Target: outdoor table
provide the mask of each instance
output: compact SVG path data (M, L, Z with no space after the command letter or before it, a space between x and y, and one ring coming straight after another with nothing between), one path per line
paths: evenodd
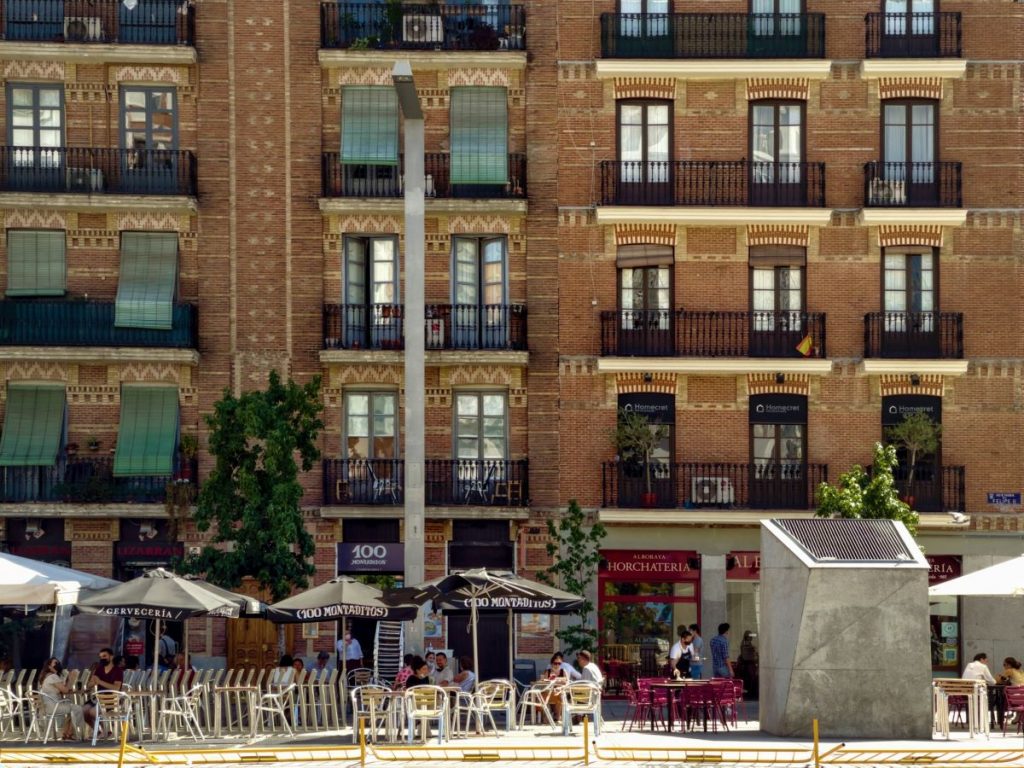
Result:
M655 690L665 690L668 702L668 732L672 732L674 724L674 714L677 697L676 691L680 692L689 687L710 685L710 680L673 680L664 682L652 682L649 687L650 706L652 713L654 709ZM707 712L705 709L703 720L703 730L707 733ZM682 725L685 732L686 726L685 720Z
M962 696L966 698L967 710L968 730L971 736L989 735L988 718L985 712L987 705L986 685L984 681L976 680L940 678L932 680L937 693L933 699L937 723L944 735L948 738L949 718L948 698L952 696Z
M215 686L213 690L214 694L214 735L219 738L222 734L222 709L226 709L229 730L232 726L231 719L231 711L232 697L234 700L238 727L241 731L243 716L243 700L247 709L246 713L249 720L250 738L255 738L256 724L253 712L260 689L258 685L232 685L228 686Z
M156 713L159 708L159 699L163 696L162 692L149 689L123 690L121 692L132 698L132 709L134 714L136 730L140 743L143 739L145 730L146 708L148 705L150 714L150 738L156 741L157 731Z

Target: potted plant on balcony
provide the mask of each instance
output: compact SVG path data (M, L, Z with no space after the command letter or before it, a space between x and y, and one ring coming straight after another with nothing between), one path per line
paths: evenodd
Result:
M941 435L941 425L935 422L924 413L918 412L906 415L900 423L887 429L886 436L890 443L898 449L903 450L907 460L907 476L903 501L912 507L914 506L913 484L918 460L935 454L939 447Z
M95 452L99 450L100 444L100 440L94 435L90 435L87 440L87 445L90 451Z
M196 436L187 434L181 436L179 448L181 460L178 477L183 482L192 482L192 463L198 452L198 441Z
M645 416L630 410L619 409L616 426L612 433L612 441L618 456L625 461L631 461L641 466L645 483L645 491L641 496L641 504L646 508L657 506L657 495L652 488L652 477L651 460L654 451L668 435L668 428L664 425L651 423Z

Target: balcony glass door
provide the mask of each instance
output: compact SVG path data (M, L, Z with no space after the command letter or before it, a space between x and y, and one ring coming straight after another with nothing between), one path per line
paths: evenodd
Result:
M881 52L883 56L925 56L933 54L938 44L937 35L936 0L884 0L884 20Z
M120 43L143 44L172 45L178 42L178 27L184 28L188 4L183 0L163 0L156 2L149 0L129 0L118 5L118 18L119 28L118 39Z
M802 56L806 48L806 27L803 12L803 0L751 0L750 31L748 38L748 52L753 57L768 55L774 58L788 56Z
M455 396L455 441L456 461L453 469L454 499L461 503L490 503L496 482L505 480L505 462L508 456L508 432L506 395L502 392L462 392Z
M943 495L944 488L941 455L941 434L935 451L928 454L918 453L912 469L908 450L892 433L909 415L924 416L931 424L942 425L942 398L937 396L915 395L890 395L882 398L882 436L885 441L896 445L898 465L894 468L893 478L902 497L913 497L913 508L918 511L937 512L944 510Z
M507 347L509 330L506 296L506 251L504 238L471 238L455 237L453 280L452 340L457 348L475 349Z
M398 440L396 396L394 392L352 392L345 395L345 465L348 497L355 503L373 503L396 502L398 496L400 472L396 461Z
M8 116L8 144L11 148L9 158L8 181L12 190L27 191L64 191L63 88L30 84L11 84L7 90Z
M750 206L777 206L800 205L806 202L806 191L802 172L803 150L803 103L762 103L751 105L751 155Z
M807 400L805 396L784 394L752 395L749 400L751 445L750 505L754 508L777 509L803 509L807 507L809 495L806 461L806 429Z
M619 269L620 289L620 322L618 346L619 353L623 355L667 356L673 354L673 329L671 303L671 271L669 265Z
M619 102L619 122L620 200L627 204L656 204L671 202L670 125L670 104L665 102L655 103Z
M752 305L750 355L756 357L792 357L801 356L797 348L805 333L802 320L803 312L803 271L801 267L779 266L752 269L751 301Z
M916 253L896 253L886 252L884 259L884 309L882 352L883 357L912 358L935 358L939 356L939 345L935 259L932 252Z
M623 56L634 56L645 54L654 57L663 57L671 54L672 46L670 6L670 0L620 0L618 53Z
M174 194L177 190L177 109L175 88L124 88L122 92L122 146L124 150L121 161L122 189L129 194Z
M938 199L936 156L936 108L933 102L886 102L883 111L883 179L878 182L885 186L875 191L892 204L901 204L915 207L937 205Z
M398 273L396 242L393 237L345 237L345 310L343 320L343 336L347 348L400 348L402 339L402 309L397 301L398 285L397 281Z

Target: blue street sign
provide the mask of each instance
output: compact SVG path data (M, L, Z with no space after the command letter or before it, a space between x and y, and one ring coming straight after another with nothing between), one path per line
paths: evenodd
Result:
M1022 502L1022 497L1021 493L991 492L987 493L988 504L993 505L1007 505L1020 506Z

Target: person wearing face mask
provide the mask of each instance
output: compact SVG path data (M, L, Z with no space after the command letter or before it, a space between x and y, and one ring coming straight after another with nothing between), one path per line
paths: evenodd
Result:
M349 670L359 668L363 666L363 653L359 641L352 636L350 629L346 628L341 639L337 641L336 646L339 660L338 665L340 670L342 667L342 660L344 657L345 662L344 666Z
M120 691L123 683L123 669L115 665L113 660L114 656L113 651L109 648L102 648L99 653L99 662L94 668L90 677L90 682L95 690L103 690ZM95 699L91 699L83 707L84 720L90 729L94 726L96 715Z
M85 727L82 707L69 702L61 703L64 698L74 692L64 682L62 675L63 669L59 660L52 656L43 666L37 678L40 682L40 692L45 695L43 702L44 712L48 718L59 705L62 712L67 714L64 719L62 736L63 740L71 740L75 738L81 738Z

